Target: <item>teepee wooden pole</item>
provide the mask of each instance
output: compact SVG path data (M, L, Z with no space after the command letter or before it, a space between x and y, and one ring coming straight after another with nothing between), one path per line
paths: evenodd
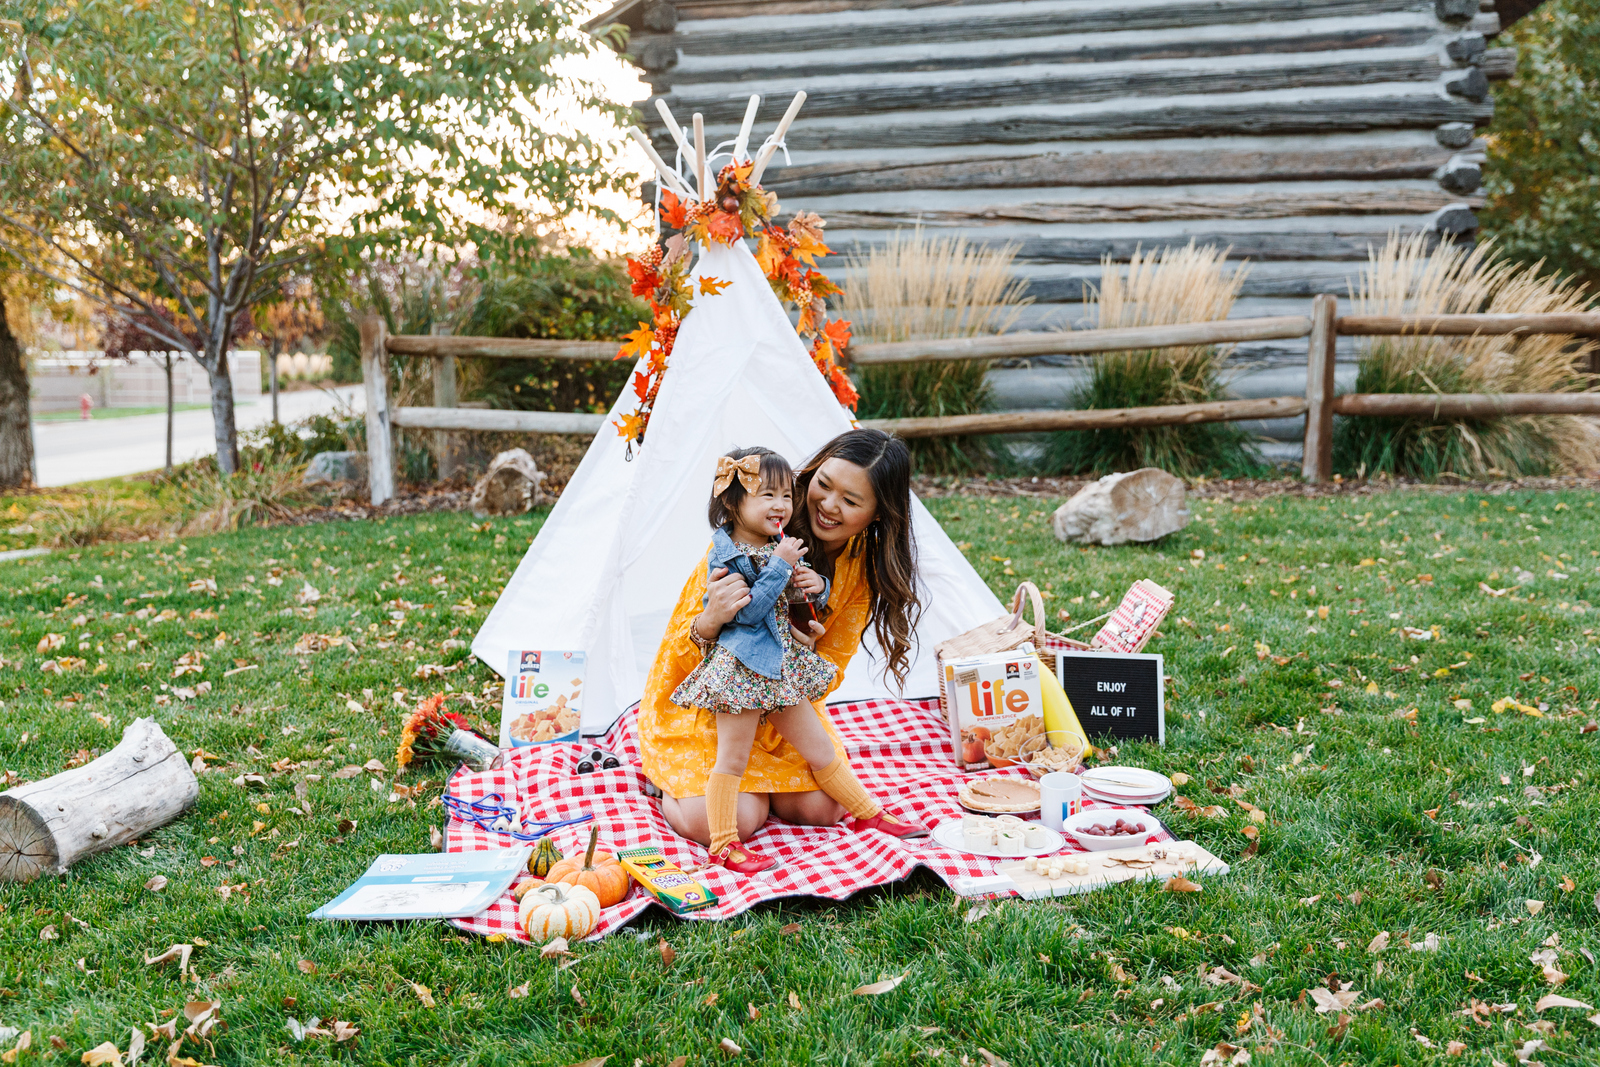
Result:
M676 122L665 101L658 98L656 102L657 109L673 139L684 159L693 165L694 153L687 140L685 132Z
M657 152L644 134L635 127L630 126L627 131L629 136L642 148L655 168L662 183L675 194L685 199L689 198L687 189Z
M750 179L751 186L758 184L773 156L806 99L806 93L802 90L796 94L781 120L772 138L763 147L755 163Z
M713 193L710 183L709 170L706 152L703 115L697 112L693 116L693 124L696 172L701 202L709 200Z
M758 108L761 100L761 96L753 94L749 99L738 137L733 150L733 161L736 165L742 159L747 159L749 140Z

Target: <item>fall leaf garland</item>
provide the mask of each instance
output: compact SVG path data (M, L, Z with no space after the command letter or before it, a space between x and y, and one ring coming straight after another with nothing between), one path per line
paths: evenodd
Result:
M824 220L813 213L801 212L785 227L772 223L779 206L777 196L749 183L752 163L726 164L719 173L715 196L709 201L682 201L670 192L664 192L659 210L664 224L681 232L626 263L634 295L647 297L653 319L627 335L615 359L644 361L630 381L637 400L634 410L612 423L630 445L642 443L683 316L689 312L697 282L699 295L716 295L732 283L706 275L690 279L687 237L706 245L713 241L729 246L748 235L757 238L756 259L780 301L792 302L799 310L797 333L809 344L809 354L841 406L853 411L859 397L842 365L842 354L851 339L850 322L829 319L825 298L842 291L815 267L817 258L831 253L823 239Z

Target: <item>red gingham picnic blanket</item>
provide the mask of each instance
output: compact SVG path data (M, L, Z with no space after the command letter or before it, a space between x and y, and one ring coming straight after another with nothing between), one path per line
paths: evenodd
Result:
M771 817L751 841L752 847L781 861L779 866L755 876L742 876L719 866L700 868L709 861L708 849L674 834L659 811L659 801L644 794L634 707L597 744L623 758L624 766L578 776L573 767L589 745L549 744L513 750L498 768L486 772L458 771L448 783L447 794L470 802L498 792L529 821L555 821L593 812L600 829L600 847L610 851L649 844L714 890L719 903L684 916L688 919L728 920L763 901L800 895L842 900L861 890L903 879L921 864L945 881L993 874L996 860L938 846L929 838L903 842L880 832L855 832L849 820L832 827L798 827ZM956 795L969 776L955 766L948 725L936 700L873 700L834 705L828 709L857 774L892 814L932 827L963 812ZM451 921L465 931L526 941L516 923L517 905L509 891L483 914ZM446 852L517 846L514 839L450 817L445 828ZM656 901L635 883L624 900L604 911L594 938L617 931ZM564 855L582 854L591 824L580 823L549 834ZM1021 767L993 773L1028 776ZM1066 852L1083 851L1069 837Z

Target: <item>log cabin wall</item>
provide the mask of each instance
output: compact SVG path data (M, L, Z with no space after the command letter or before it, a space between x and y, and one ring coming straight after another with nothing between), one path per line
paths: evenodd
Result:
M1102 254L1124 260L1138 247L1214 242L1251 266L1234 316L1303 313L1316 292L1347 296L1349 279L1388 233L1422 231L1469 241L1475 232L1484 144L1476 134L1493 116L1488 82L1514 73L1515 53L1494 43L1502 24L1490 0L839 0L625 0L591 25L622 21L634 30L627 51L682 122L696 110L705 116L708 145L734 138L749 94L762 94L756 136L770 131L796 89L809 97L763 184L780 196L785 212L813 210L827 219L829 243L839 255L825 269L847 283L842 257L920 223L933 236L956 231L978 242L1020 245L1017 266L1036 302L1018 328L1081 324L1083 286L1098 279ZM1285 342L1243 346L1235 357L1256 371L1234 385L1242 395L1303 390L1304 346ZM1078 374L1064 361L1034 361L995 376L1003 405L1058 406ZM674 149L650 99L640 110L659 151L670 160ZM1295 427L1259 427L1297 437Z

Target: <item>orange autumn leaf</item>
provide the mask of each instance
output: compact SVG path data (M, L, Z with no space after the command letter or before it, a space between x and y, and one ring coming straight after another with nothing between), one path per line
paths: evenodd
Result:
M827 337L836 351L843 351L849 344L851 337L852 325L849 320L834 320L827 323L823 328L823 332Z
M740 216L726 212L718 211L712 214L706 228L710 238L724 245L729 245L743 235L743 225Z
M660 208L661 217L665 225L680 230L684 228L686 217L686 207L673 192L663 190Z
M618 354L617 359L632 358L642 358L648 356L655 339L654 331L647 325L641 322L638 329L625 335L625 342Z
M783 255L767 231L762 231L759 238L755 257L759 266L765 275L772 277L783 259Z
M632 383L636 396L642 401L646 399L650 390L650 375L642 371L638 371L633 375Z
M617 427L619 436L628 439L636 439L643 433L646 420L638 412L622 416L619 422L615 423Z
M723 280L708 276L698 276L699 295L718 295L725 289L731 285L731 281Z

